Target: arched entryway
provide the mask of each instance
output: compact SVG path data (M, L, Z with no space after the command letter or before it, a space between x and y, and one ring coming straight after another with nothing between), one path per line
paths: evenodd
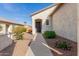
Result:
M42 20L40 19L36 19L35 22L36 31L40 33L41 33L42 25Z

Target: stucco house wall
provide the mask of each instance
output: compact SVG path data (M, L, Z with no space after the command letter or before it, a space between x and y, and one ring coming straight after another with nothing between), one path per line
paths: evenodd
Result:
M41 28L42 33L47 30L52 30L52 28L51 19L47 16L55 9L53 8L57 8L56 7L55 5L54 7L52 7L48 9L38 13L38 14L32 16L32 26L33 34L37 33L36 32L35 24L35 20L40 19L42 20L42 30ZM46 20L49 19L50 19L49 21L49 25L46 25Z
M77 39L78 45L77 43L78 49L78 57L79 55L79 2L77 5L78 9L77 7Z
M12 44L12 41L11 34L8 33L11 32L12 30L12 25L9 26L7 30L6 28L6 24L4 23L0 23L0 24L2 28L2 30L0 32L0 51Z
M52 6L51 8L45 10L34 15L32 15L32 26L33 34L37 33L36 32L35 24L35 20L41 19L42 21L42 29L41 29L43 34L44 31L48 31L52 30L53 32L53 29L56 33L56 34L60 36L71 40L77 42L77 4L76 3L72 4L74 3L64 3L64 4L59 7L61 8L59 8L55 11L55 10L57 6L56 4L56 6ZM46 21L48 18L49 22L49 25L46 25ZM54 10L55 12L55 13L50 16L49 16Z
M77 42L77 4L69 3L67 4L65 4L60 7L55 13L56 14L52 15L52 18L53 22L52 20L53 29L56 33L58 35L71 40Z
M6 19L0 17L0 24L2 28L2 30L0 32L0 51L5 48L12 44L12 42L14 39L12 32L12 29L17 26L24 26L24 24L17 23Z
M1 29L0 34L5 34L6 30L6 25L2 23L0 23L1 28L2 26L2 31Z
M10 25L8 29L8 33L12 33L13 25Z
M8 29L6 30L7 27L6 26L6 24L5 23L0 23L0 25L2 27L2 30L0 31L0 34L9 34L9 33L12 33L12 29L13 29L13 24L9 25ZM7 31L7 32L6 32Z

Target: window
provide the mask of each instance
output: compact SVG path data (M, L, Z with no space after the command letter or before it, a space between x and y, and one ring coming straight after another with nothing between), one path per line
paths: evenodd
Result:
M46 23L46 25L49 25L49 20L47 18Z

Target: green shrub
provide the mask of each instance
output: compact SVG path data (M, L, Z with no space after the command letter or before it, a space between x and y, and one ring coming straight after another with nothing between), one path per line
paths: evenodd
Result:
M23 39L23 32L26 32L26 28L22 26L17 26L19 27L15 27L13 30L14 35L17 40Z
M59 42L61 41L59 41L55 43L55 47L60 48L64 50L71 50L71 48L70 44L65 41Z
M55 31L45 31L43 34L44 37L49 39L57 37L56 36L56 35Z

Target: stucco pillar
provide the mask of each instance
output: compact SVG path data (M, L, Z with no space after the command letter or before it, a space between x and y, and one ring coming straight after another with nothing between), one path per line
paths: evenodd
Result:
M6 28L5 31L6 29L5 34L9 34L8 33L9 24L6 24Z

